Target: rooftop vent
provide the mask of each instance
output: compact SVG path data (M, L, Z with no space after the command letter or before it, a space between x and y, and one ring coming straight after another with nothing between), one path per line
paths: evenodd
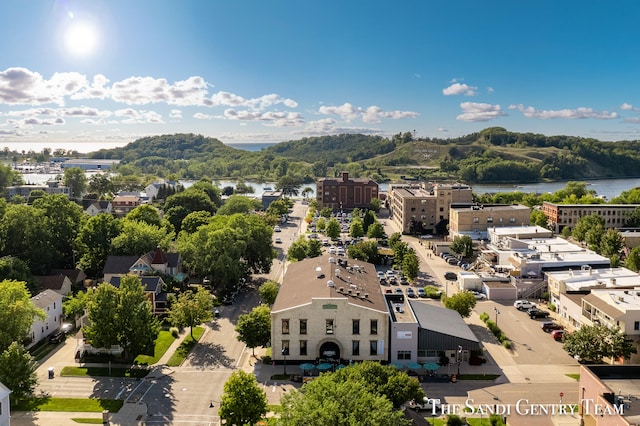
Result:
M359 297L360 297L361 292L360 291L356 291L356 296Z
M331 257L330 256L328 260L329 262L330 263L335 263L335 258Z
M338 292L343 293L344 291L344 287L339 287L338 290Z
M327 286L330 287L335 287L335 285L333 281L332 280L328 280L330 281L327 281Z
M364 296L367 300L369 297L369 293L365 293Z

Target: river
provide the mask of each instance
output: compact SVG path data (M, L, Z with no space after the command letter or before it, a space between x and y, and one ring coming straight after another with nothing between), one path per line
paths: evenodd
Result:
M565 187L567 182L548 182L544 183L519 184L517 185L509 184L472 184L473 192L478 194L519 191L524 192L540 193L555 192ZM609 200L620 195L623 191L627 191L640 186L640 178L628 178L626 179L610 179L592 180L586 181L589 189L595 190L597 195ZM55 178L56 174L24 174L23 177L26 183L37 185L43 185L48 179ZM260 196L264 191L275 188L275 183L271 182L259 183L246 181L246 183L254 188L254 195ZM223 188L227 186L235 186L236 181L229 181L223 180L214 182L218 187ZM299 189L300 193L304 187L310 187L313 191L309 197L315 197L315 191L316 187L315 183L302 185ZM384 192L388 191L389 183L383 183L379 185L380 192ZM184 186L187 187L194 183L191 181L183 181Z

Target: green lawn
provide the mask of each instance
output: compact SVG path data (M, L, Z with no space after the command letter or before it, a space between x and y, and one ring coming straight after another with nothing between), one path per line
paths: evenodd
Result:
M180 366L193 347L194 347L204 332L204 327L194 327L193 332L193 340L190 334L185 338L176 351L171 357L167 363L168 366Z
M61 370L60 375L63 376L80 376L103 377L122 377L141 378L146 376L149 371L145 368L133 368L85 367L66 366Z
M501 375L493 374L460 374L462 375L458 376L458 380L496 380Z
M135 358L134 363L141 365L152 365L158 362L161 357L163 356L175 339L169 331L161 330L156 340L155 345L154 354L153 356L145 355L139 355Z
M98 418L74 418L70 419L77 423L86 424L103 424L103 422L102 417Z
M58 398L46 397L44 398L34 398L27 400L21 401L14 407L14 411L44 411L67 412L101 412L108 409L112 414L118 412L125 402L121 400L80 398Z

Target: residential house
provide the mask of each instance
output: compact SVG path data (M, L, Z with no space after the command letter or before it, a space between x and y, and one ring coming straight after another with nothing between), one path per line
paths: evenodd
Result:
M80 287L86 287L85 281L87 277L83 270L76 269L53 269L50 271L50 275L61 274L65 276L69 279L73 286Z
M142 200L140 196L136 195L129 194L127 195L117 195L111 200L113 214L117 216L124 217L131 211L138 206L142 204Z
M166 190L163 195L163 188L167 188L172 190L174 192L176 191L180 183L176 181L162 181L158 182L154 182L145 187L144 192L149 200L154 200L162 197L166 198Z
M35 319L29 335L31 342L31 346L45 338L60 328L63 319L62 298L61 294L54 290L45 290L30 299L35 307L41 309L47 316L43 319Z
M178 253L165 253L160 247L142 256L108 256L103 270L103 280L107 282L114 276L120 276L128 274L134 274L139 276L150 275L155 273L159 273L172 276L179 281L183 280L185 276L181 269L181 260Z
M59 293L63 296L69 296L72 291L72 283L70 278L63 274L59 273L45 276L37 276L33 277L39 282L41 290L54 290Z
M0 382L0 426L10 426L10 397L11 391L5 385Z
M160 276L141 276L140 279L143 286L145 294L149 299L153 308L153 313L156 315L161 315L165 314L168 307L167 293L163 291L164 282ZM112 276L109 283L115 287L120 289L121 276Z
M110 214L112 213L112 205L110 201L103 200L101 201L88 200L87 199L88 203L83 202L84 212L91 216L95 216L101 213L105 213Z

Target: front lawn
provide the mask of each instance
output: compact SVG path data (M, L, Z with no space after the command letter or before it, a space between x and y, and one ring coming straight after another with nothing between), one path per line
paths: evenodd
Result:
M66 412L101 412L108 409L110 413L117 413L122 407L125 401L121 400L81 398L68 398L39 397L26 400L19 401L12 410L17 411L43 411Z
M185 338L176 351L171 357L167 363L167 365L173 367L180 366L187 356L191 350L196 344L204 332L204 327L194 327L193 332L193 339L190 334Z
M134 364L145 365L152 365L158 362L161 357L163 356L170 346L175 340L170 331L161 330L157 338L155 343L154 354L153 356L145 355L139 355L134 359Z

